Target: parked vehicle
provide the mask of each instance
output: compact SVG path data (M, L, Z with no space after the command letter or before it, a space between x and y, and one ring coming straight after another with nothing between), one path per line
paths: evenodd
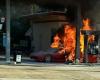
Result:
M34 52L30 54L30 58L40 62L65 62L65 55L58 52L60 51L57 49L51 48L46 51L44 51Z

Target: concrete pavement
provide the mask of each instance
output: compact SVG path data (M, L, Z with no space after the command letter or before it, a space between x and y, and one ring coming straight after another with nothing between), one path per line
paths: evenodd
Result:
M32 64L23 63L14 65L13 63L11 64L1 64L0 67L0 80L100 80L100 65L91 65L93 66L87 65L70 65L55 63L37 63L35 62Z
M21 64L14 64L12 60L10 64L7 64L4 59L0 61L0 80L100 80L100 64L89 64L73 65L69 65L62 63L45 63L33 62L35 61L28 59L30 58L27 58L23 59Z

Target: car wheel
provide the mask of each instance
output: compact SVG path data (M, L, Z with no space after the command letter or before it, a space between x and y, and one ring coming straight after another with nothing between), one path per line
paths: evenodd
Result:
M45 58L45 62L48 62L46 63L51 62L51 55L46 55Z

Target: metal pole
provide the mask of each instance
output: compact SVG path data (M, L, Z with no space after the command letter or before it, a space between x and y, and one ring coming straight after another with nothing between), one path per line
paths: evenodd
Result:
M79 63L80 55L80 33L81 21L81 8L79 4L77 6L77 21L76 34L76 55L75 59L76 57L75 62L78 63Z
M84 51L85 61L84 59L85 63L88 63L88 55L87 51L88 47L88 35L86 35L88 34L84 35L84 49L85 47Z
M10 0L6 0L6 30L7 38L6 51L6 62L9 63L10 63Z

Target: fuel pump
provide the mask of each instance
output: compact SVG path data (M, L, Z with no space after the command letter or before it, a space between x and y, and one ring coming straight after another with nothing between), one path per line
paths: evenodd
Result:
M96 41L91 41L93 42L89 42L88 45L87 53L88 55L88 59L89 61L88 62L92 63L96 63L97 61L98 50L97 43Z
M97 38L100 33L100 31L84 30L80 32L82 32L83 35L84 33L84 55L85 57L84 58L86 63L97 63L98 51L98 38L97 40L95 39L90 41L88 41L88 36L92 35L96 36L94 37Z

